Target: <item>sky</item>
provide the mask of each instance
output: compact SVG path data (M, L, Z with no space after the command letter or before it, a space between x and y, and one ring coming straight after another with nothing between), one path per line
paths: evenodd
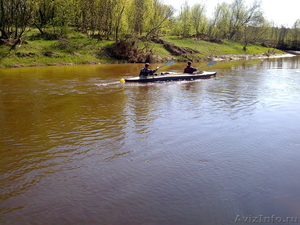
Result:
M269 21L273 21L276 25L281 26L279 25L284 25L288 27L292 27L296 20L300 18L300 0L261 0L261 6L264 13L264 17ZM206 14L209 18L213 13L215 6L219 3L226 2L231 4L234 0L187 0L190 7L197 3L205 3L207 11ZM181 6L184 4L185 0L162 0L163 3L167 5L172 5L176 10L180 11ZM251 5L255 0L245 0L246 5Z

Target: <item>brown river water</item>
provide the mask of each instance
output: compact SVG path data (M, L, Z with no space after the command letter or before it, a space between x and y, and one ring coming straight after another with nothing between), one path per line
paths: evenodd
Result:
M0 224L14 225L25 224L47 224L51 225L70 224L144 225L245 224L258 223L265 224L300 224L300 56L250 61L219 62L212 67L202 68L219 73L215 78L191 81L165 82L146 84L119 83L119 79L137 75L143 64L73 66L7 69L0 69L0 172L1 176L0 203ZM162 71L181 71L185 64L177 63L160 69ZM194 63L195 68L206 63ZM153 64L152 69L163 64Z

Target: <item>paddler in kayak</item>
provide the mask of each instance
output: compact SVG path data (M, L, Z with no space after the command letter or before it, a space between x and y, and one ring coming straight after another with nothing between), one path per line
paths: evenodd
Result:
M158 67L156 69L150 70L149 68L150 64L149 63L145 63L145 67L141 70L139 76L142 77L146 77L150 75L152 75L157 71Z
M188 64L186 68L184 69L184 73L194 74L192 73L198 70L190 65L193 63L191 61L188 61L187 65Z

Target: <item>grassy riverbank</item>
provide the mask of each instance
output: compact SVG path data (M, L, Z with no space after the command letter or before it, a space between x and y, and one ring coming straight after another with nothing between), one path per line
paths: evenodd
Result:
M14 49L11 49L11 46L1 45L0 48L0 67L46 66L63 65L88 64L113 63L123 63L127 61L114 59L107 53L106 49L114 43L113 41L102 41L81 36L75 36L71 38L59 40L35 40L31 38L26 39L26 42L19 45ZM196 61L222 57L229 60L236 59L236 56L249 56L265 54L281 53L281 51L276 49L255 45L248 44L246 51L242 49L244 44L231 41L224 41L220 44L194 39L185 39L180 37L170 36L166 36L161 39L168 42L169 42L175 46L195 50L197 53L181 55L175 55L170 53L162 44L156 43L147 43L140 41L137 45L141 48L145 48L145 46L152 51L151 57L153 61L159 61L163 62L172 59L183 61L190 59Z

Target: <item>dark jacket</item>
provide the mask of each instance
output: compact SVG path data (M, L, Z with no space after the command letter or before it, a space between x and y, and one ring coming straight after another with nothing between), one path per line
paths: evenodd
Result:
M153 75L154 71L155 73L157 69L151 70L145 67L146 68L143 68L140 72L139 76L144 76Z
M191 74L196 71L197 71L197 69L193 67L189 66L188 66L184 69L184 73L187 73Z

